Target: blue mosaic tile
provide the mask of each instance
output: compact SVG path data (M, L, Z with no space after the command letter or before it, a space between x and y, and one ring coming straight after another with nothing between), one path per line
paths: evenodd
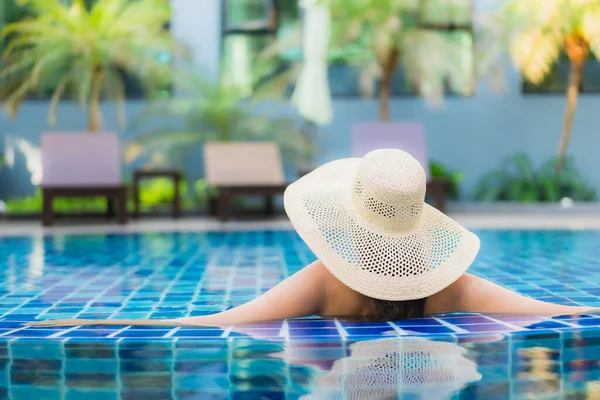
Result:
M518 329L515 328L511 328L505 325L499 324L487 323L489 324L479 324L461 325L460 328L472 333L475 332L510 332Z
M457 331L451 328L444 326L412 326L406 327L401 329L409 333L432 334L432 335L441 334L447 334L456 333Z
M300 337L309 337L324 336L328 336L339 337L340 335L339 331L334 328L320 328L312 329L308 328L306 329L290 328L289 331L289 336L297 338Z
M494 322L484 316L473 315L469 316L462 316L450 317L448 316L439 318L450 324L456 325L475 324L486 324L492 322Z
M546 318L537 316L457 314L388 323L376 323L313 318L263 323L229 329L142 327L24 328L23 322L70 317L85 318L164 318L215 313L247 302L315 259L313 255L294 232L252 232L103 235L0 238L0 398L119 399L235 399L274 398L296 399L317 389L319 377L339 361L353 356L352 347L358 343L398 340L398 349L410 346L409 340L438 341L462 349L458 354L474 361L482 378L467 385L452 399L563 398L562 387L574 398L587 396L585 383L599 380L600 316ZM470 271L533 298L569 304L600 305L600 232L535 232L479 231L484 247ZM42 274L34 276L27 273L33 256L43 264ZM535 367L547 362L549 375L537 376ZM424 354L437 346L422 347ZM406 393L397 398L412 398Z
M221 337L224 333L224 331L217 329L187 329L181 330L175 332L172 336L175 337L213 337Z
M423 326L439 326L443 324L437 320L432 318L428 318L426 319L415 319L400 321L394 321L394 324L399 327Z
M387 327L376 327L368 328L370 327L358 328L347 328L346 331L350 336L367 336L382 335L397 334L397 331L393 327L388 325Z
M145 330L129 329L122 332L116 334L115 337L124 338L138 337L149 338L157 338L155 337L161 338L167 335L171 330L162 330L158 329L150 330Z
M319 328L336 328L335 322L331 320L316 320L312 319L310 320L303 319L299 320L291 320L287 323L290 328L310 328L314 329Z

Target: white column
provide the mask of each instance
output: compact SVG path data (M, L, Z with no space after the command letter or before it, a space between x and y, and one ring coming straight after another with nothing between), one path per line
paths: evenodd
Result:
M191 58L196 65L203 68L214 77L218 76L220 63L221 31L221 0L171 0L172 10L172 30L174 37L187 46L191 54Z

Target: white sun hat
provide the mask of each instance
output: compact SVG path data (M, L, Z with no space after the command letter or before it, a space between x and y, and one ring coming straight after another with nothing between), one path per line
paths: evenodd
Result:
M401 301L419 299L433 295L452 284L468 269L479 249L479 238L442 213L425 203L426 175L418 161L404 151L393 149L372 151L362 158L348 158L327 163L290 185L284 195L285 210L299 235L334 276L347 286L368 297L385 300Z

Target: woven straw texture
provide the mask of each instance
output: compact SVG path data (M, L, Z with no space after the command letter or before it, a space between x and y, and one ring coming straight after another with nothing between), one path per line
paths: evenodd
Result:
M320 378L317 383L318 390L313 394L303 397L303 400L318 399L371 400L404 398L398 395L419 394L418 398L439 400L448 399L467 384L482 379L475 363L464 356L467 350L453 343L433 341L421 338L407 337L358 342L350 346L351 356L336 361L331 370Z
M424 202L426 186L425 172L419 163L407 153L400 150L376 150L361 158L351 158L334 161L320 167L289 186L284 195L285 209L297 232L335 277L352 289L369 297L386 300L400 301L424 298L439 292L454 282L468 269L479 249L479 239L451 219Z

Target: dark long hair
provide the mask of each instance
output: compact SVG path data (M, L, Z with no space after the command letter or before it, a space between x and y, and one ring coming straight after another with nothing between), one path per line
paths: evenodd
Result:
M369 298L369 311L365 318L369 321L387 321L402 320L414 318L421 318L425 316L425 305L427 298L404 301L392 301Z

